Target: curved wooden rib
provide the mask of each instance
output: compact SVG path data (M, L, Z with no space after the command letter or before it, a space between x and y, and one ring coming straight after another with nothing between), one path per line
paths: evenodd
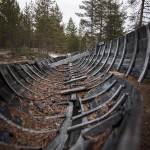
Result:
M106 47L107 44L105 42L105 46L104 44L102 54L101 56L98 60L96 64L90 69L87 71L87 74L92 73L90 72L94 71L95 68L96 70L96 68L101 62L104 56Z
M107 74L113 65L116 59L118 53L119 47L120 38L117 39L117 44L115 54L113 58L112 62L106 71Z
M129 67L125 75L127 77L130 73L131 70L133 66L137 55L138 49L138 32L139 31L135 30L135 40L134 51L132 59Z
M83 99L82 98L82 103L86 103L91 101L95 99L96 97L101 95L112 88L112 86L114 86L117 82L117 80L114 80L113 82L102 91L100 93L96 94L93 96Z
M148 25L147 25L146 29L147 27L147 36L148 38L147 49L145 61L143 68L143 69L138 80L138 82L142 82L142 80L143 80L145 76L149 66L148 66L150 62L150 29Z
M108 54L104 62L101 67L97 70L95 70L97 71L93 73L93 76L96 76L103 68L106 64L109 58L111 51L112 46L112 42L111 40L109 49Z
M71 127L68 128L68 132L71 132L78 129L81 129L91 124L96 123L103 120L104 119L110 115L110 113L111 113L116 110L119 108L117 107L119 107L123 104L124 104L125 101L128 95L127 93L124 93L122 96L117 102L107 113L100 117L90 121L88 121L82 124L75 125Z
M124 38L124 44L122 56L119 63L117 67L117 70L118 72L123 62L125 56L127 43L127 35L125 35Z
M109 99L104 103L102 105L98 106L91 110L85 112L79 115L73 117L72 119L75 120L83 117L93 113L94 112L100 109L111 101L115 99L120 93L124 87L124 85L121 85L110 99Z

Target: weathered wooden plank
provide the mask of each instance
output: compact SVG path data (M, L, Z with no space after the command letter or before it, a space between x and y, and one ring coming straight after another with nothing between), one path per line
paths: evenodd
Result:
M79 87L75 88L64 90L59 93L62 95L66 95L74 93L81 92L86 90L86 87Z
M87 76L83 76L81 77L72 79L66 82L63 83L65 84L69 84L76 81L83 80L87 78Z

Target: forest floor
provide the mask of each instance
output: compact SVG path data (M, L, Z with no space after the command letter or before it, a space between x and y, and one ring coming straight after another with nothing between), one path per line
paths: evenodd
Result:
M141 123L140 140L140 150L150 150L150 79L146 79L140 84L137 82L137 78L136 78L132 76L131 76L125 78L123 74L116 72L115 74L120 77L130 82L135 85L137 85L140 89L141 92L143 96L143 104L142 117L141 115L142 119Z
M48 56L47 54L40 52L42 51L38 49L38 50L36 49L34 50L26 48L21 48L23 49L12 49L14 50L6 49L0 49L0 64L16 63L24 62L29 61L39 60L38 61L42 60ZM58 55L54 55L56 53L52 53L53 54L52 56L56 57ZM50 53L51 55L51 51Z
M0 52L0 64L14 63L18 63L22 62L31 61L35 59L39 60L45 57L45 55L41 55L40 53L40 56L37 52L31 51L30 51L27 49L20 49L22 50L18 49L12 50L7 49L9 50L5 49L1 49Z

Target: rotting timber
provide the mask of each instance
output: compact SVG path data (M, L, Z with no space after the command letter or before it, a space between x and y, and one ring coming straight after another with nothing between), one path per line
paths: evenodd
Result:
M0 65L0 145L1 149L25 149L36 150L40 149L49 150L56 150L69 149L73 150L80 149L125 150L129 149L138 150L138 141L140 126L142 103L142 96L139 89L134 85L115 75L117 71L124 74L126 76L130 75L138 77L138 82L142 82L146 78L150 78L150 24L118 38L106 43L97 44L96 49L75 55L69 54L66 59L62 60L52 58L48 58L40 62Z

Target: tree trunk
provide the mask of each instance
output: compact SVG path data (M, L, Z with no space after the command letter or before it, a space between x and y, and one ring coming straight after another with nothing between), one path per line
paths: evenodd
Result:
M140 15L139 26L140 28L142 25L143 20L143 16L144 8L145 0L142 0L141 9Z

